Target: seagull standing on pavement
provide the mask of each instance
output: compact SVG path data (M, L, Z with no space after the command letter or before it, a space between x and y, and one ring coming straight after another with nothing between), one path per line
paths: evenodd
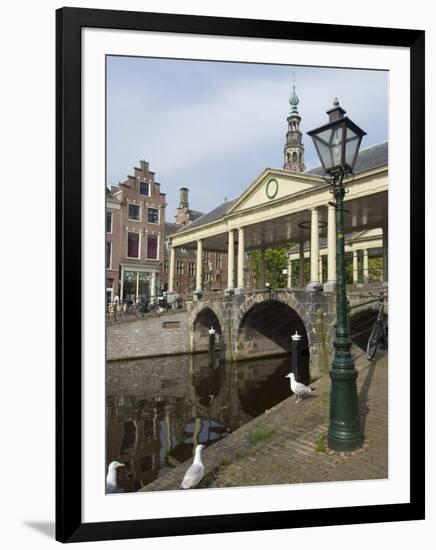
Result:
M286 377L290 378L290 386L292 391L296 396L296 401L298 402L304 398L307 395L316 390L299 382L295 379L295 375L292 372L285 376Z
M204 473L204 465L203 465L201 452L204 447L205 446L200 444L196 447L194 460L192 464L187 471L185 475L181 484L181 489L185 489L194 488L200 482L203 477Z
M106 493L113 493L117 492L117 469L126 465L117 461L114 461L109 464L108 469L106 480Z

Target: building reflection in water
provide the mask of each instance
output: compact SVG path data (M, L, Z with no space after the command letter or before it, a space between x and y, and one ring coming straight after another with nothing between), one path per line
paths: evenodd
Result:
M245 362L209 365L207 354L201 354L119 362L112 362L107 365L107 400L106 417L107 465L114 459L124 463L126 467L119 471L119 485L124 492L137 491L172 468L192 457L194 447L199 444L211 445L239 427L291 395L288 380L284 377L291 369L290 356Z

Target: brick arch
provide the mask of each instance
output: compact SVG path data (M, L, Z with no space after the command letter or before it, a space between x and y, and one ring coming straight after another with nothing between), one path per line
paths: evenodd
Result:
M203 311L207 309L211 310L216 316L219 322L221 329L222 333L224 333L225 327L225 319L223 311L221 307L213 302L205 301L206 302L199 301L193 303L190 312L189 329L192 334L195 329L195 323L199 314Z
M190 346L191 352L208 352L208 340L206 339L207 335L205 332L206 327L202 323L202 328L196 327L196 323L202 312L209 312L217 319L219 326L214 328L218 331L215 337L219 339L219 349L220 347L219 359L221 360L225 358L225 353L226 347L225 338L226 328L224 314L219 304L207 301L203 302L198 301L192 304L189 315L189 324Z
M276 292L271 295L271 298L263 293L256 294L249 297L247 299L239 308L237 316L237 335L239 335L242 322L248 312L259 303L271 300L283 303L288 306L297 313L305 327L306 331L309 348L311 349L314 345L313 336L315 332L314 327L309 314L306 308L292 293L284 292Z

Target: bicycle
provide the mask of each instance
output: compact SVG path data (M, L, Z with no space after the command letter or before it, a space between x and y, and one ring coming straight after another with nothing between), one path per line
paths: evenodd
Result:
M376 320L371 331L368 341L367 346L367 357L370 362L374 357L381 342L387 349L388 343L388 326L385 318L384 311L384 305L385 297L383 292L381 292L378 297L374 297L379 303L379 309Z

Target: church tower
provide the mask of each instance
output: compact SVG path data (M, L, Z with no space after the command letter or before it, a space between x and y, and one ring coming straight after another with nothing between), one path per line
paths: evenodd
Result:
M295 91L295 85L293 85L293 90L289 101L291 108L287 118L288 126L288 130L286 136L286 143L284 147L284 162L283 169L287 171L299 173L305 171L304 158L304 146L302 143L302 134L300 131L300 124L301 118L299 115L297 107L299 102L299 99Z

